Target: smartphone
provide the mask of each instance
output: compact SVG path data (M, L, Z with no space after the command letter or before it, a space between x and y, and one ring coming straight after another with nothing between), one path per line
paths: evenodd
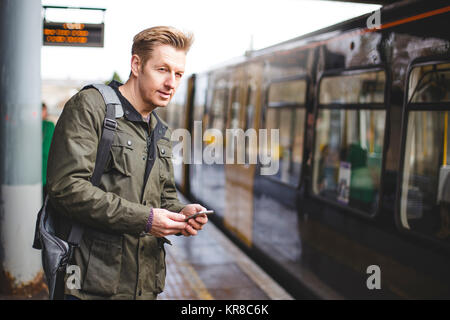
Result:
M209 214L213 214L215 212L212 210L204 210L206 211L201 211L196 213L192 215L187 217L185 220L186 222L190 219L195 218L200 215L204 214L209 215Z

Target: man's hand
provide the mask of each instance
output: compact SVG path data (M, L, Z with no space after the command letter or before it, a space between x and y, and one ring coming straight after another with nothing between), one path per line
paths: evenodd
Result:
M163 237L179 233L184 231L188 225L185 221L185 215L158 208L153 208L153 218L151 230L148 232L157 237Z
M208 219L206 215L202 215L193 219L189 219L188 224L185 229L181 233L186 236L196 235L198 230L201 230L203 227L208 221ZM180 214L182 214L186 216L189 216L194 214L198 212L206 210L207 209L198 204L187 204L180 212Z

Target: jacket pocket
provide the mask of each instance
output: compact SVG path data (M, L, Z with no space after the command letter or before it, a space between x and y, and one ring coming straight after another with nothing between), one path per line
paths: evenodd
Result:
M159 158L163 159L166 158L171 159L172 155L172 148L170 143L162 142L158 142L157 145L158 150L159 154Z
M133 138L121 132L116 132L110 153L111 157L109 164L106 171L114 170L113 169L126 176L131 176L134 171L134 161L137 161L132 157L134 156L133 151L135 147L135 142Z
M122 246L121 242L108 242L104 240L93 239L89 256L89 259L84 281L82 287L83 291L93 294L97 294L103 296L110 296L116 294L119 285L122 257Z
M172 164L172 148L170 143L167 143L161 141L157 143L157 147L159 163L160 167L160 176L162 179L166 179L170 177L170 168Z

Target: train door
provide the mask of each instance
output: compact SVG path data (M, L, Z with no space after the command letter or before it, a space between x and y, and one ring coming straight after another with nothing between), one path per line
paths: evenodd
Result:
M196 78L195 74L188 78L187 87L187 91L185 104L185 108L182 120L182 124L181 128L183 128L191 132L192 132L191 122L192 123L190 118L193 112L193 108L195 92L194 87L195 89L195 84ZM183 160L181 163L179 170L182 171L178 174L180 175L179 187L181 192L186 195L190 193L190 183L189 185L190 178L189 163Z
M271 164L278 164L276 170L267 174L263 172L264 163L260 163L255 179L254 194L255 194L254 211L253 241L256 248L264 254L270 257L276 265L280 265L287 270L293 270L300 261L302 248L298 228L298 202L301 197L300 191L301 171L303 164L307 95L309 83L306 65L307 59L306 53L300 52L294 52L273 57L266 63L264 73L265 73L264 98L262 113L262 128L267 129L268 139L267 151L265 145L259 145L259 153L271 155Z
M192 77L191 77L186 81L182 81L174 97L166 108L157 108L156 112L167 122L172 131L179 129L187 129L187 125L186 120L189 113L189 99ZM186 177L184 173L184 167L183 163L180 159L178 154L174 155L175 160L173 165L175 182L184 194L185 190Z
M201 181L202 197L198 199L208 207L214 209L219 217L223 218L225 210L225 172L223 162L223 139L226 127L227 119L228 93L229 87L228 72L219 72L211 75L211 88L208 88L208 97L204 119L203 144L203 155Z
M226 146L226 163L225 167L226 183L226 207L224 221L224 225L238 236L248 246L252 246L253 216L253 185L256 161L254 156L257 148L257 123L255 114L259 112L260 101L256 99L260 96L262 68L257 64L250 64L248 65L239 67L234 73L231 81L229 110L228 115Z
M203 196L204 189L202 185L203 177L202 163L203 157L203 133L207 125L207 101L211 101L211 94L212 90L208 90L208 81L209 75L205 73L203 74L197 74L195 80L193 105L191 122L190 126L191 130L191 146L193 153L191 156L191 163L189 166L189 195L198 201L206 197Z

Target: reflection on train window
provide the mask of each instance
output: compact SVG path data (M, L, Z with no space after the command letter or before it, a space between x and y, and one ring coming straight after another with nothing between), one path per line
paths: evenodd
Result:
M414 68L411 73L410 78L408 92L408 100L412 103L425 103L448 102L450 101L450 64L436 64L423 66Z
M400 220L403 227L436 239L449 242L450 238L450 122L449 108L450 94L449 70L450 64L437 64L421 66L414 68L410 75L408 93L409 103L406 108L415 107L408 114L408 122L406 132L406 139L403 170L403 178L401 186ZM436 108L432 107L431 103L435 103Z
M205 92L207 91L208 79L206 76L198 75L196 81L195 85L197 89L195 90L194 101L194 110L193 117L194 121L202 121L203 119L205 108L206 100L206 96Z
M377 72L368 72L360 74L346 75L332 76L322 79L320 86L320 97L319 95L320 104L351 104L384 103L385 74L383 70Z
M306 97L305 93L306 91L306 81L302 79L300 80L288 81L278 82L272 83L269 88L269 92L268 103L269 106L276 106L286 104L304 104Z
M227 92L225 88L222 88L214 90L212 105L211 114L211 118L210 122L211 124L211 128L215 128L221 130L223 134L225 127L226 119L225 119L227 99Z
M377 110L361 109L357 110L333 109L320 109L316 126L316 135L313 176L313 192L316 194L371 214L376 212L379 193L386 112L385 110Z
M194 96L194 102L193 121L198 123L199 122L201 123L200 128L203 129L199 132L193 128L192 135L193 139L197 139L197 133L201 136L208 124L208 118L205 112L207 98L208 86L208 77L201 74L197 76L195 84L196 89ZM194 153L198 155L202 154L202 144L193 143L193 147L195 148Z
M240 100L240 92L239 87L233 87L231 94L231 102L230 119L230 123L229 128L234 129L240 128L239 127L239 118L241 105Z
M253 128L254 112L255 107L256 91L251 85L249 85L247 91L247 99L245 115L244 123L245 127L244 126L244 131L250 128Z
M281 180L282 182L297 186L299 182L300 178L302 160L303 144L303 138L305 118L305 108L273 107L269 107L267 111L266 119L266 126L268 133L268 140L270 144L271 139L270 135L271 129L279 129L279 145L276 154L271 157L279 159L279 169L276 175L272 176L271 177Z

